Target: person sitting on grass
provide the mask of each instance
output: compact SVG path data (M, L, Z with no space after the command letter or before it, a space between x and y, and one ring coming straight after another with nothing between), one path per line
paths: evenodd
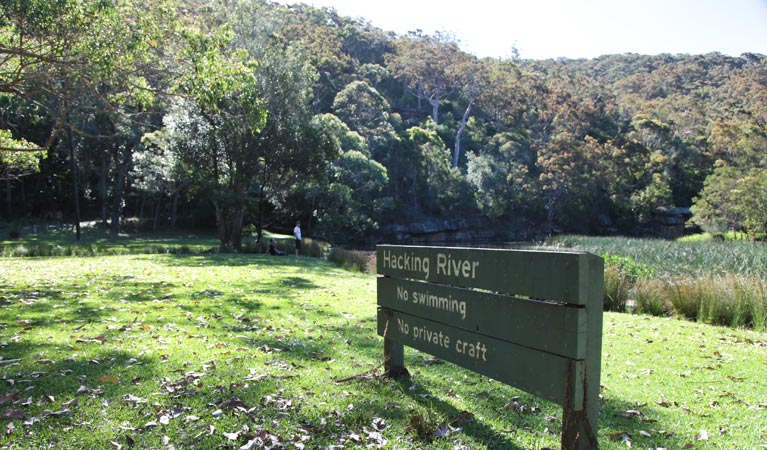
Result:
M269 254L275 256L283 256L287 253L276 248L274 239L271 239L269 244L268 251Z

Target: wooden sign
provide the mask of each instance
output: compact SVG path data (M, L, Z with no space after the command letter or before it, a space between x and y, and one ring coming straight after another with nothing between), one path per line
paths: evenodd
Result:
M564 410L562 446L568 449L598 448L597 435L598 396L601 355L603 264L601 258L585 253L398 246L379 246L377 250L378 288L378 333L383 336L387 372L394 377L407 372L404 365L404 344L562 405Z

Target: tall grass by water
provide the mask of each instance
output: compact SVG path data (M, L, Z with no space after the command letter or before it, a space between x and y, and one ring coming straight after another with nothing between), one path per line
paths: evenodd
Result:
M599 255L606 253L630 257L640 263L653 268L658 272L674 275L694 275L725 274L729 273L758 276L763 278L767 276L767 244L761 242L741 241L721 241L679 242L670 240L618 237L593 237L568 235L554 238L546 243L547 247L585 250Z
M638 313L660 316L674 315L693 321L739 328L751 328L762 331L767 330L767 245L758 242L722 241L677 242L668 240L606 237L562 236L547 242L548 247L584 250L606 256L605 283L605 309L620 312L631 310ZM649 275L637 277L609 255L622 255L637 266L646 267Z

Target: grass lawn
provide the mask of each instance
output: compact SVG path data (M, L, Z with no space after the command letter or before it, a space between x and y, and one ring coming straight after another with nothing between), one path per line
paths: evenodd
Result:
M0 258L0 449L57 448L157 448L247 448L533 449L558 448L561 408L413 349L405 352L411 378L398 380L382 378L383 340L376 335L375 276L351 273L314 258L208 254L197 255L171 254L43 258ZM599 441L603 449L647 448L738 449L767 448L767 334L708 326L671 319L607 313L605 319Z
M0 256L63 256L117 254L156 253L201 253L218 250L220 240L213 234L203 235L194 233L182 234L175 232L149 232L137 234L125 234L115 235L107 231L93 227L83 227L80 242L76 241L73 229L65 229L36 233L22 233L22 237L15 239L8 238L6 233L0 234Z

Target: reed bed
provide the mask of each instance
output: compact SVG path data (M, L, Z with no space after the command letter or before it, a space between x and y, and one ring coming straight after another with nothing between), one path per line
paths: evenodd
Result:
M620 312L630 311L657 316L676 316L699 322L739 328L751 328L758 331L767 331L767 245L759 242L728 241L680 242L652 239L636 239L632 238L565 236L550 241L546 247L578 249L602 255L605 259L605 310Z

